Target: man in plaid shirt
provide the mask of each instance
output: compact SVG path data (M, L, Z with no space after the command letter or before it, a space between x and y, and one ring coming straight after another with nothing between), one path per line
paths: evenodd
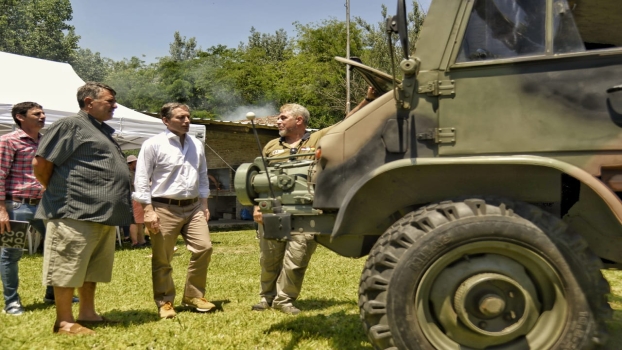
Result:
M11 231L10 220L29 221L32 226L44 236L45 227L42 221L34 219L36 208L42 196L43 187L36 179L33 173L32 161L35 155L41 135L39 132L45 124L45 115L41 105L33 102L25 102L13 105L12 116L19 129L0 137L0 234ZM2 248L0 255L0 273L4 289L5 308L3 312L12 315L21 315L24 311L17 291L19 282L18 273L18 264L24 249L14 248ZM50 296L46 291L46 299Z

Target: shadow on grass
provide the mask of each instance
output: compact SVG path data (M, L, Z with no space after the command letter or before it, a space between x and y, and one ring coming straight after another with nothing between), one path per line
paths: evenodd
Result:
M273 325L265 333L278 332L287 332L291 333L291 340L282 348L288 350L298 348L300 342L309 339L326 339L331 344L331 348L336 349L372 349L364 332L358 315L350 315L343 311L340 311L327 315L322 314L310 316L298 315Z
M303 299L305 300L296 301L294 304L302 310L304 311L319 310L326 309L338 305L353 305L358 309L358 305L356 301L346 300L348 301L329 299Z
M143 310L112 310L101 315L112 320L119 321L121 322L117 324L107 325L109 327L122 327L126 328L133 325L137 325L154 322L158 322L160 318L157 312L153 311Z
M24 309L27 311L38 311L51 308L54 308L55 306L54 304L50 304L43 302L39 302L37 303L24 305Z
M117 327L128 327L132 325L136 325L154 322L159 322L161 319L154 307L154 311L142 310L113 310L102 315L109 319L122 321L121 323L108 326ZM230 303L230 300L216 300L211 302L216 306L215 309L210 311L210 313L215 312L222 312L224 304ZM178 313L183 312L189 312L200 313L192 308L183 306L176 306L174 310Z
M609 338L607 344L602 350L616 350L620 349L620 344L622 344L622 311L614 309L613 316L611 320L607 322L607 327L609 331Z
M326 339L331 343L331 347L335 349L370 349L372 348L368 342L358 315L347 314L346 311L337 311L329 314L324 313L306 316L305 313L309 312L327 310L332 307L343 305L356 305L355 301L344 301L329 299L305 299L294 303L304 312L296 316L291 316L279 323L273 325L265 332L289 332L292 336L290 342L282 349L293 349L297 348L300 342L307 339Z

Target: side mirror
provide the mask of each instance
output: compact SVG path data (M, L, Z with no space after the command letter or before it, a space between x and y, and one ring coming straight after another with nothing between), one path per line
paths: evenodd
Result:
M407 14L405 0L398 0L397 5L397 14L391 18L387 18L386 28L387 32L395 33L399 35L400 42L402 47L404 59L408 61L409 55L409 42L408 37Z

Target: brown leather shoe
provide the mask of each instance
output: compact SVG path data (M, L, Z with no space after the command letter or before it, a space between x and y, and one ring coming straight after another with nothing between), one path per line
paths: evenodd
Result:
M267 301L263 301L263 300L258 303L252 306L251 309L253 311L264 311L271 308L271 306Z
M208 312L214 309L215 305L204 298L197 298L183 297L182 301L182 305L193 308L198 312Z
M67 330L60 328L60 326L56 326L56 324L53 328L53 333L69 335L92 335L96 333L90 329L83 326L77 323L75 323L69 328L71 329Z
M176 317L176 313L173 307L171 302L166 302L161 306L159 308L159 314L161 318L172 318Z

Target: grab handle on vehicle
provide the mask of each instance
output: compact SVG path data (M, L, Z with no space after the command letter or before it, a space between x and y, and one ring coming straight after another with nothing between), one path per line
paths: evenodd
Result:
M606 90L607 93L610 93L622 90L622 84L620 85L614 86Z

